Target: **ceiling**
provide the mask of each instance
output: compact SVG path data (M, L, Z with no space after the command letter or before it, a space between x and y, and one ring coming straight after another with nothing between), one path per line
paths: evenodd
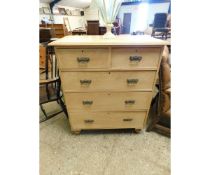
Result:
M71 7L84 8L89 6L91 2L91 0L62 0L60 1L55 5L58 5L67 6ZM49 3L53 1L54 0L40 0L40 3Z

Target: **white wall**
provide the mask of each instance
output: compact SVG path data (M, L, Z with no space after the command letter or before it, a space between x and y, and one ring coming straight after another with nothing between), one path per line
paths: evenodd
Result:
M85 27L85 20L84 16L75 16L59 15L53 15L55 25L56 24L63 24L63 17L68 17L71 29L71 30L75 30L73 29L80 27ZM57 7L59 7L71 10L77 9L76 8L64 6L59 5L55 5L55 9ZM40 22L41 24L41 19L44 17L48 19L50 18L50 15L43 14L41 15L40 16ZM40 7L49 7L49 4L44 3L40 3ZM84 9L79 9L82 10Z
M118 15L121 20L122 25L123 23L124 12L125 13L132 13L131 19L131 23L130 32L131 33L138 30L143 31L148 27L148 25L153 23L154 18L154 14L157 13L163 12L166 13L168 12L169 4L171 3L167 2L169 3L141 3L138 5L127 5L121 6L120 10Z
M148 23L151 24L153 23L155 13L168 13L168 11L170 3L169 2L167 3L153 3L149 5L149 10Z
M95 4L96 3L92 3L94 2L92 1L89 7L84 9L84 17L86 21L89 20L99 20L99 13L98 9Z
M155 13L162 13L160 12L166 13L169 11L168 10L170 3L168 2L166 3L142 3L138 5L125 5L121 6L118 16L121 20L121 23L123 23L124 12L125 13L132 13L131 18L131 25L130 32L137 31L137 30L144 31L148 26L148 25L153 23ZM104 23L97 8L94 3L91 3L90 7L85 9L84 11L85 13L85 20L99 20L100 24L100 26L104 26Z

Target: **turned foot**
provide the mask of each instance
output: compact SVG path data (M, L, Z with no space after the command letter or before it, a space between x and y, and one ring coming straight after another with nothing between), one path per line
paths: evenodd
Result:
M72 134L79 135L81 131L82 130L77 130L79 131L72 131L71 130Z
M135 133L140 133L141 131L141 129L135 129Z

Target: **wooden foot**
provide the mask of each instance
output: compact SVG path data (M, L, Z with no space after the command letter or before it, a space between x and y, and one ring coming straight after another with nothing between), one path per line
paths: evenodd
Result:
M140 133L141 131L141 129L135 129L135 133Z
M72 134L79 135L81 131L82 130L77 130L79 131L72 131L71 130Z

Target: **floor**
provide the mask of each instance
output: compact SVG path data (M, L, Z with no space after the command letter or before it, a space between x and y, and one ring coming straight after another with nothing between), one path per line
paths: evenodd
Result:
M135 134L132 130L125 130L85 131L78 135L72 135L70 131L70 126L68 121L63 112L55 117L40 124L40 175L170 175L170 138L158 134L154 132L147 132L143 131L139 134ZM45 107L49 110L48 111L58 108L58 106L55 102ZM42 117L41 111L40 116Z

